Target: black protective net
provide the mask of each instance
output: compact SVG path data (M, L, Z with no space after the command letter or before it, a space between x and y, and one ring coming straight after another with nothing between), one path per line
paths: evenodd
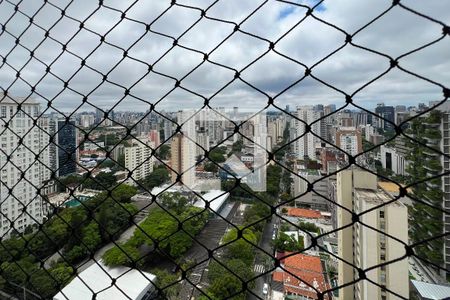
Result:
M220 1L162 1L154 5L143 1L14 1L0 0L0 121L0 298L11 299L68 299L102 299L106 297L125 299L267 299L272 292L294 298L333 299L346 287L355 296L364 283L380 291L380 300L389 297L410 298L380 275L398 262L411 260L445 277L448 264L448 224L447 182L449 173L448 102L447 52L427 53L436 62L431 72L422 64L402 65L408 58L449 41L450 27L431 10L419 10L412 1L385 2L383 11L350 15L361 25L351 31L340 26L341 20L327 18L327 1L251 1L238 11ZM393 73L409 76L409 82L385 87L390 92L403 89L408 97L418 97L412 85L424 84L442 95L400 120L372 111L358 97L378 84L389 82ZM380 204L364 207L349 207L337 199L335 188L348 170L367 171L396 191ZM383 51L383 47L367 46L364 34L377 26L387 33L395 24L384 21L395 13L416 19L417 27L433 24L434 32L421 39L410 24L408 39L420 41L412 48L404 48L394 38L379 45L394 45L397 51ZM378 125L380 140L363 143L356 153L345 147L331 135L316 131L317 126L332 128L339 119L342 127L355 126L355 121L344 124L349 109L358 109L360 115ZM359 261L338 256L338 235L352 229L354 242L361 227L372 232L384 249L383 259L367 268ZM327 74L328 63L347 50L349 56L377 58L364 70L367 80L343 87ZM301 110L291 111L285 105L297 97L301 106L304 85L327 91L341 106L306 118ZM253 166L250 173L262 175L266 189L251 189L251 184L230 167L228 159L248 146L262 149L263 164ZM397 224L372 225L369 215L388 212L387 206L401 206L408 197L407 217L410 223L405 239L384 228ZM378 164L381 146L405 150L406 174L395 174ZM335 158L336 169L319 173L320 162L302 155L305 141L311 138L322 146L317 150ZM282 45L304 26L327 41L305 39L295 34L297 46L318 49L314 59L303 60L293 48ZM295 213L318 214L315 206L304 207L303 198L309 196L320 198L329 219L323 227L295 217ZM284 122L270 147L257 126L278 119ZM226 132L211 145L198 137L219 119ZM242 119L217 107L225 103L242 109L249 101L258 104ZM291 18L277 33L263 27L281 18ZM352 279L346 282L338 281L338 265L342 263ZM75 297L64 293L69 282L85 292ZM220 183L219 188L196 188L200 180ZM270 88L282 77L293 79L281 88ZM197 123L205 111L215 116L201 125ZM271 68L273 60L282 60L281 74ZM310 177L298 165L313 169L320 176ZM284 6L278 17L271 13L272 5ZM396 244L395 255L387 255L386 245ZM348 214L348 225L336 220L340 214ZM90 271L104 274L99 278L80 275ZM250 48L233 48L233 38ZM195 160L186 156L188 147L197 154ZM249 100L232 93L243 89ZM219 208L213 204L224 197L228 200ZM294 190L300 179L304 187L300 192ZM165 19L177 19L169 29ZM148 292L138 296L133 286ZM200 82L216 83L206 89ZM449 10L450 6L440 3L437 7ZM296 240L284 232L296 232ZM101 155L104 159L88 165ZM171 113L186 108L191 109L180 113Z

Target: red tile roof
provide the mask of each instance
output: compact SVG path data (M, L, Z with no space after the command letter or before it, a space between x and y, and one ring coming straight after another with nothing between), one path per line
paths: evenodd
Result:
M285 258L281 260L284 270L280 271L275 271L273 274L273 280L279 282L283 282L284 292L287 293L293 293L314 299L318 299L316 290L319 291L324 291L330 288L330 285L325 282L325 276L324 276L320 257L301 254L297 254ZM330 299L326 295L324 299ZM285 253L285 255L289 255L289 253Z
M286 208L288 209L288 213L287 213L289 216L316 219L322 218L322 215L320 211L316 210L306 209L290 207L291 208Z
M323 271L321 262L320 257L301 254L297 254L292 256L287 257L284 259L284 263L285 267L289 267L297 269L310 271L318 273L322 273ZM290 255L287 252L286 255Z

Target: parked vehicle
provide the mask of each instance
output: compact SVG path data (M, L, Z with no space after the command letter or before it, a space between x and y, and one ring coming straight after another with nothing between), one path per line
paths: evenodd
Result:
M264 283L263 290L262 291L264 295L268 294L268 284L266 283Z

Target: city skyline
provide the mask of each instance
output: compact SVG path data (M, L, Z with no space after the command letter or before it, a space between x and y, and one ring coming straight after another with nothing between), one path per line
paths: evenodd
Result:
M82 0L0 0L0 299L106 300L223 300L349 300L446 299L450 294L450 47L450 2L441 0L414 1L410 0L162 0L158 1Z

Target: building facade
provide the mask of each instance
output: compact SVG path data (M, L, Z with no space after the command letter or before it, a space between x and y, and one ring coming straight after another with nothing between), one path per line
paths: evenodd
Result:
M328 196L328 178L323 179L323 177L318 170L302 169L298 171L298 176L292 174L293 180L292 188L294 197L299 197L295 199L295 203L301 206L306 206L310 208L324 211L327 210L329 203L326 199ZM308 188L308 183L314 183L313 189L317 193L311 192L307 192Z
M405 158L402 154L398 152L396 148L392 148L385 145L381 145L380 147L381 161L382 167L386 169L391 170L394 174L401 175L406 175L407 162Z
M362 152L362 142L361 131L360 131L353 127L342 127L337 130L336 135L336 146L344 151L348 154L354 156Z
M133 172L131 177L130 184L136 184L136 181L142 180L153 172L154 162L154 158L152 155L152 151L154 148L154 143L147 139L141 139L137 140L133 140L131 146L124 147L125 165L126 170Z
M40 116L40 104L31 99L11 98L3 96L0 101L0 179L0 236L7 237L13 232L23 232L27 226L43 222L43 201L39 191L45 192L45 186L50 178L51 173L47 166L49 153L48 148L49 139L47 134L33 122ZM38 154L40 159L35 159ZM20 102L20 110L18 104Z
M294 144L295 152L300 160L306 158L312 159L316 159L316 147L321 145L322 140L318 137L320 137L322 133L321 126L323 122L314 122L320 119L323 115L323 110L319 110L317 107L311 106L301 106L297 108L296 116L300 120L292 119L293 124L295 129L295 134L292 138L296 139ZM306 132L306 124L308 124L311 128L310 132ZM312 134L311 132L315 133L316 135Z
M57 133L58 163L58 173L59 177L63 177L77 172L77 128L73 120L60 119L57 121L58 127Z
M398 297L378 287L383 286L405 298L409 298L409 282L408 259L393 261L403 256L405 252L403 243L408 244L408 211L406 206L399 201L388 203L393 197L378 187L377 177L369 172L356 169L345 169L337 174L336 190L337 202L340 206L337 210L337 227L342 229L338 233L338 256L344 260L338 262L338 286L344 285L359 279L359 270L370 270L365 272L365 276L377 285L373 284L367 280L360 280L339 290L339 299L398 299ZM354 222L352 213L359 215L359 222ZM378 266L386 262L390 262L387 266Z

